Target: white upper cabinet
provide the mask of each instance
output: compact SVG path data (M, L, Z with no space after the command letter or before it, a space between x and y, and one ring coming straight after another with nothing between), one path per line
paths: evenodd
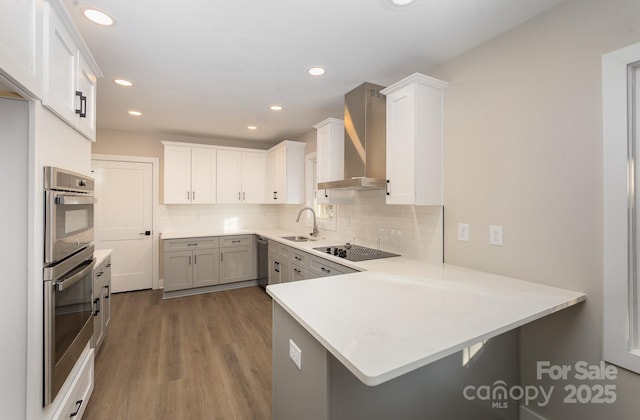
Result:
M266 173L267 151L260 151L218 150L218 158L217 177L218 189L217 203L239 203L258 204L265 203L266 191Z
M42 97L43 83L42 40L42 18L43 0L0 0L0 60L0 73L5 75L10 80L21 86L35 97Z
M44 6L44 42L43 46L44 54L44 93L42 99L43 104L89 139L95 142L96 89L97 79L102 76L89 52L77 33L64 9L52 6L53 3L46 2Z
M339 119L329 118L313 126L317 131L317 148L316 183L324 182L339 181L344 179L344 121ZM333 190L322 189L316 191L316 202L320 204L329 203L336 203L341 204L352 203L353 199L353 191Z
M386 97L387 116L386 165L387 181L386 204L423 205L443 205L443 116L444 92L449 83L416 73L381 91Z
M268 181L267 202L277 204L300 204L304 202L304 159L305 143L285 140L269 150L268 165Z
M317 131L317 183L344 180L344 121L332 117L313 126Z
M266 198L267 158L267 152L242 152L242 191L243 193L242 198L244 203L261 204L266 202Z
M203 204L216 202L216 149L185 146L167 142L163 142L164 146L164 204Z

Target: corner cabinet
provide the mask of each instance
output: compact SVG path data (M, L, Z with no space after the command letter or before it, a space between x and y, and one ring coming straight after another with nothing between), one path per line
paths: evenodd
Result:
M268 152L268 179L267 202L275 204L300 204L304 202L304 177L305 143L285 140L272 148Z
M164 204L207 204L216 203L216 167L217 163L216 150L211 148L186 146L168 142L162 142L164 146Z
M386 119L387 129L386 154L386 171L387 175L386 204L421 205L443 205L443 118L444 92L449 83L416 73L381 91L386 97Z
M70 18L65 10L60 7L56 6L57 2L44 2L44 41L43 45L44 57L44 93L42 103L90 140L95 141L96 131L96 87L98 78L102 76L93 58L73 28Z
M262 151L249 152L235 150L218 150L217 163L217 203L233 203L260 204L265 203L266 195L267 151Z

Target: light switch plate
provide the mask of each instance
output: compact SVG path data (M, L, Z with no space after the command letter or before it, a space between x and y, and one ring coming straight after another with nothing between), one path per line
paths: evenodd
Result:
M489 244L492 245L499 246L503 246L503 226L499 225L490 225L489 228Z
M469 224L463 223L458 223L458 228L457 239L460 241L469 241Z
M289 342L289 349L290 357L295 364L298 368L300 370L302 370L301 366L302 362L301 357L302 359L302 353L300 348L290 339Z

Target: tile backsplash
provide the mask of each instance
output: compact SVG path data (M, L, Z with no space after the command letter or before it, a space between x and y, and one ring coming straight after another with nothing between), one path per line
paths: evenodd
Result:
M376 248L379 238L380 249L400 254L407 257L436 262L443 262L443 206L435 206L385 205L384 190L356 191L352 204L341 204L337 206L337 231L320 230L321 236L330 239L334 239L339 243L351 241L360 245ZM309 233L309 227L302 223L295 223L298 212L302 205L283 205L279 213L279 227L298 233ZM310 212L303 213L310 218Z
M351 241L361 245L376 248L379 240L381 249L408 257L434 262L443 262L443 206L422 206L386 205L384 192L380 190L355 192L353 204L341 204L337 206L337 231L319 229L321 236L339 243ZM292 232L306 234L311 230L304 222L296 223L297 212L305 205L217 205L159 205L158 223L161 232L237 229L281 228ZM303 214L310 216L310 211Z

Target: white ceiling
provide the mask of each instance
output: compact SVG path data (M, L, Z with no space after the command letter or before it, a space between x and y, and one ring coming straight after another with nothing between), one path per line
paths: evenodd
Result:
M217 0L63 0L105 76L98 84L98 128L222 138L273 141L295 137L311 129L312 125L328 117L342 117L343 94L365 81L387 85L417 71L423 72L501 33L560 3L563 0L417 0L413 5L402 9L391 6L387 0ZM118 24L111 28L97 26L81 16L80 7L91 6L110 12ZM305 71L314 64L326 67L326 75L319 78L308 76ZM117 87L111 81L119 76L135 82L132 88ZM126 113L131 109L141 110L143 116L135 118ZM285 108L278 112L268 110L271 104L280 104ZM250 132L247 125L256 125L258 129Z

